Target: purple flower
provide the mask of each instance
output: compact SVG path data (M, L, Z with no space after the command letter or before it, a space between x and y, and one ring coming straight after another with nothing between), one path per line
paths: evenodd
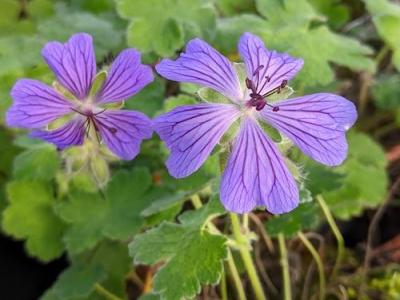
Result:
M288 212L295 208L299 201L299 191L295 180L288 170L276 146L264 132L259 122L266 122L275 127L286 136L306 154L315 160L329 166L339 165L347 156L347 146L345 133L354 123L357 117L356 109L353 103L340 96L326 93L321 93L270 103L267 97L280 92L302 67L303 61L287 55L268 50L259 38L246 32L239 41L238 49L246 65L247 77L242 86L231 62L202 40L194 39L189 42L184 53L175 61L164 59L156 68L159 74L170 80L199 84L218 91L231 100L231 104L204 103L179 107L154 119L155 130L166 143L171 153L166 164L171 175L178 178L188 176L197 170L204 162L226 131L236 120L240 120L240 125L229 160L222 176L220 198L227 210L239 213L247 213L257 206L265 206L270 212L278 214Z
M13 103L6 115L6 121L9 126L14 127L33 129L31 136L39 138L55 144L60 149L75 145L81 145L91 126L100 135L102 140L115 155L127 160L132 159L138 154L141 141L146 138L150 138L152 134L152 121L142 113L134 111L118 110L101 107L110 103L120 102L132 96L153 80L153 75L150 67L141 64L140 53L133 49L127 49L121 52L112 64L102 85L94 95L90 93L96 74L96 64L92 38L89 34L79 33L72 36L67 43L51 42L47 43L43 49L42 54L45 60L55 74L57 80L71 95L71 99L67 99L65 95L39 81L30 79L22 79L17 81L11 92ZM51 130L44 129L48 124L65 115L70 117L69 121L57 129Z

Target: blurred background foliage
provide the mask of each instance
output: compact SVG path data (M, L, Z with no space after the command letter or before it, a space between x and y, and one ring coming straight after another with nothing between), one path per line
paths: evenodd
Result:
M400 173L400 7L396 1L380 0L55 0L0 0L0 150L0 217L2 234L24 242L26 254L44 263L62 258L68 265L40 297L44 300L112 299L107 290L121 298L136 299L175 299L199 297L219 297L219 290L209 285L220 283L224 261L228 254L227 235L212 235L204 228L212 218L222 232L228 232L223 210L218 203L219 158L217 154L211 156L199 172L185 179L175 180L168 175L163 164L168 153L157 137L145 142L140 155L132 162L121 162L106 153L97 153L91 143L59 153L52 145L27 138L25 131L7 129L4 124L4 113L11 103L9 92L15 81L22 77L35 78L51 84L55 78L40 56L41 47L49 40L65 41L74 32L88 32L94 37L98 66L107 67L122 48L133 47L142 51L146 63L154 65L163 57L174 57L192 37L202 37L233 61L240 61L236 48L239 35L248 30L263 38L268 48L304 58L305 65L292 85L297 95L325 90L340 94L354 101L359 110L359 121L348 135L349 157L341 167L326 168L307 159L293 148L288 155L299 165L304 180L302 188L302 204L290 214L274 217L262 211L255 212L252 227L260 236L254 247L259 272L274 273L278 265L275 253L261 242L265 236L269 239L282 234L288 241L294 299L311 299L318 289L317 283L310 283L309 254L298 246L298 232L309 231L323 238L319 251L323 257L326 270L330 270L334 262L336 247L315 197L322 194L330 211L338 221L347 246L343 265L337 277L328 283L328 291L333 299L399 299L400 223L388 213L387 227L377 233L381 235L374 251L376 260L367 279L361 276L369 221L374 211L387 197L394 198L389 209L399 213L398 192L394 191L387 196L390 187ZM157 77L155 82L124 104L126 108L141 110L151 117L178 105L195 102L193 86L176 84ZM266 294L274 299L281 299L281 276L272 276L270 286L266 278ZM4 299L35 299L40 295L19 296L17 290ZM198 195L206 204L200 208L192 195ZM360 297L359 289L362 280L367 281ZM1 281L7 291L7 278ZM234 260L238 256L233 247Z

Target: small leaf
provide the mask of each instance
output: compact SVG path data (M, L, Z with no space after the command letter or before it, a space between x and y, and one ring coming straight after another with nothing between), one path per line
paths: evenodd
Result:
M187 212L179 218L181 224L177 224L166 222L157 227L135 237L133 242L129 246L130 255L134 257L135 264L154 264L162 261L166 261L165 265L158 271L154 279L154 293L161 293L161 298L166 300L173 299L192 298L199 293L203 284L215 284L219 281L222 270L222 261L227 257L226 239L222 236L213 235L207 232L203 227L206 222L212 218L222 214L224 211L218 200L214 198L209 203L198 210Z
M53 206L54 202L52 186L47 183L30 181L11 181L7 187L7 193L10 204L3 212L3 220L2 224L4 231L18 239L26 239L25 243L28 253L44 261L49 261L58 257L62 254L64 247L61 239L64 231L64 225L58 218L53 211Z

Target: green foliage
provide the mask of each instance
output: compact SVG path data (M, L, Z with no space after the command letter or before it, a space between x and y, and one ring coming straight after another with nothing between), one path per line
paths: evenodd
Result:
M313 229L318 225L320 220L318 212L318 206L314 203L305 203L300 205L295 210L289 213L274 217L268 220L265 225L268 233L272 236L276 236L282 232L287 238L291 237L295 235L300 231L308 230Z
M14 161L13 174L15 178L26 180L39 180L48 181L54 178L56 173L60 166L60 160L56 149L53 145L45 144L41 144L33 148L27 150L23 152L16 157Z
M400 5L391 2L386 0L363 0L365 3L369 12L370 12L373 17L373 20L379 34L393 51L393 62L398 70L400 70Z
M222 261L227 257L227 250L225 244L226 240L224 236L213 235L203 228L205 223L211 219L223 213L223 209L219 203L218 199L214 199L205 206L198 210L185 213L179 218L180 224L166 222L155 228L135 237L129 248L130 253L134 258L135 264L154 264L162 261L166 261L165 265L158 271L154 279L154 291L161 294L161 299L173 299L192 298L199 293L202 284L214 284L218 282L220 278L222 270ZM159 249L154 252L153 249Z
M267 48L290 53L294 56L303 58L305 62L303 69L297 78L297 82L311 86L320 84L324 85L334 81L334 73L330 65L332 63L345 66L355 70L361 70L374 71L375 65L373 61L366 56L373 54L372 50L355 39L333 32L325 25L311 26L312 22L323 20L323 16L319 14L307 0L296 1L256 0L258 12L266 19L259 18L251 15L241 15L229 20L222 20L219 24L219 33L215 41L218 45L221 40L221 47L227 51L233 51L236 47L236 42L243 31L250 31L260 35L265 40Z
M342 219L348 219L361 213L364 208L368 208L375 207L383 201L386 193L388 182L388 177L386 171L387 160L384 152L380 146L365 134L351 132L348 137L349 147L349 152L347 161L341 166L336 169L337 172L344 175L343 181L340 187L330 191L322 193L330 209L335 216Z
M53 207L55 200L53 194L53 190L51 185L47 183L38 181L11 181L7 187L7 193L10 204L3 212L2 226L4 231L16 238L26 240L25 246L29 254L34 256L44 261L48 261L60 256L64 249L64 246L61 239L64 229L64 225L54 212Z
M173 2L166 0L150 0L146 1L136 0L116 0L118 13L124 18L130 20L127 35L129 45L137 48L145 52L153 51L162 56L170 56L177 50L183 47L186 41L194 37L198 37L209 38L215 26L215 12L210 1L198 0L189 1L183 0L174 0Z
M372 88L372 93L375 103L379 108L387 110L400 109L400 75L396 74L395 75L383 76L379 77L377 81Z
M108 185L104 195L100 193L89 193L78 191L72 191L68 196L68 200L61 202L57 205L56 210L60 217L70 225L65 233L64 239L67 249L72 253L79 253L93 247L105 237L113 239L127 239L137 232L140 228L144 221L140 216L140 211L148 205L148 200L145 196L151 185L151 178L150 174L146 169L140 168L130 172L120 171L114 175L112 179Z

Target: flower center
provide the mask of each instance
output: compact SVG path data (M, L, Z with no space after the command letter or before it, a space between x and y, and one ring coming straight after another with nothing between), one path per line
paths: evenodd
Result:
M261 93L265 86L270 82L271 78L265 75L264 80L259 78L261 69L265 68L262 64L256 68L253 74L253 77L256 77L256 85L252 79L246 78L245 82L247 88L251 91L250 95L250 99L246 102L246 106L250 108L250 107L254 107L258 111L262 110L265 106L270 106L274 112L280 111L278 106L273 106L267 103L266 97L270 96L276 93L279 94L283 88L287 85L287 80L282 80L282 82L276 87L261 95ZM259 82L263 82L262 86Z
M87 118L84 124L86 134L88 137L90 130L92 124L96 132L100 131L99 130L99 126L106 129L112 133L113 134L117 133L117 129L113 127L106 125L102 118L98 116L105 112L108 109L104 108L101 108L94 105L90 102L89 101L84 103L76 108L71 108L73 111Z

